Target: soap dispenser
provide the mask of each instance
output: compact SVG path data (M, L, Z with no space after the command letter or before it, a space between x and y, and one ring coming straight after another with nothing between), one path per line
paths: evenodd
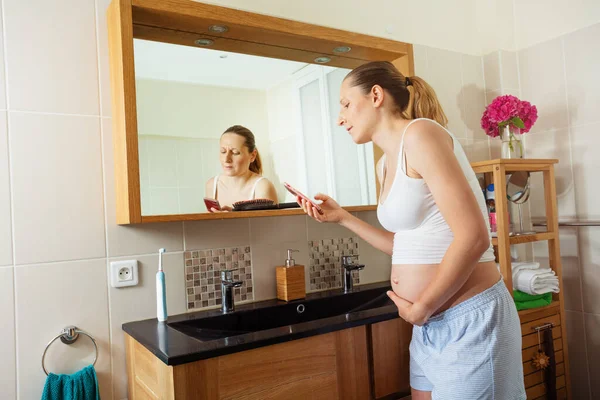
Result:
M305 267L302 265L296 265L295 261L292 257L292 252L298 252L298 250L288 249L287 252L287 258L285 261L285 265L276 267L277 294L277 298L281 300L288 301L304 298L306 294L305 283Z

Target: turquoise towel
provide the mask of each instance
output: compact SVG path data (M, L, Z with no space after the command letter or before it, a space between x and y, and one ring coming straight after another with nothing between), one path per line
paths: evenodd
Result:
M42 400L100 400L99 390L96 373L93 366L90 365L71 375L63 374L58 375L50 373L47 377L42 396Z

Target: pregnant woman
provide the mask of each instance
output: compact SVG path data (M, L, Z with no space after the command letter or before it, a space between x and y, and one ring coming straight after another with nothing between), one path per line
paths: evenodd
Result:
M378 220L385 229L372 226L344 210L330 197L320 194L314 198L321 201L322 215L312 205L298 197L297 201L308 215L318 221L339 223L392 257L391 279L393 292L387 292L398 308L399 315L414 326L410 349L410 380L413 400L432 399L498 399L509 400L526 398L523 379L520 321L513 300L500 275L494 260L484 199L475 175L459 142L446 128L447 120L432 88L419 77L404 77L390 62L371 62L354 69L343 81L340 97L341 109L338 122L358 145L372 141L383 150L384 156L377 162L377 173L381 188L377 210Z

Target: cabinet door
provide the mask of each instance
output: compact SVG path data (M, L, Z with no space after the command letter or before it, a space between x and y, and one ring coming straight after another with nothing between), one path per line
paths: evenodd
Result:
M409 373L409 346L412 335L412 326L400 318L373 324L371 327L371 337L373 372L374 394L376 399L392 394L406 394L410 393Z

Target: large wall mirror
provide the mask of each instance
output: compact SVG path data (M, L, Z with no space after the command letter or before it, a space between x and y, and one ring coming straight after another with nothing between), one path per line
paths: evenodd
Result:
M379 151L371 144L355 145L346 130L337 126L340 85L350 69L370 60L391 60L406 74L412 74L412 46L403 43L184 0L173 1L168 4L153 0L113 0L109 12L109 25L113 111L113 133L117 195L117 222L122 224L161 221L243 217L302 213L293 206L294 198L282 185L286 181L311 197L319 191L331 195L343 206L353 210L374 209L377 202L378 184L374 173ZM282 209L210 213L203 198L217 198L227 209L236 201L269 196ZM231 177L247 173L247 185L235 198L225 195ZM247 128L254 136L255 152L250 154L245 136L234 133L223 134L235 126ZM256 158L260 158L260 174L256 169ZM249 162L254 173L248 173Z

